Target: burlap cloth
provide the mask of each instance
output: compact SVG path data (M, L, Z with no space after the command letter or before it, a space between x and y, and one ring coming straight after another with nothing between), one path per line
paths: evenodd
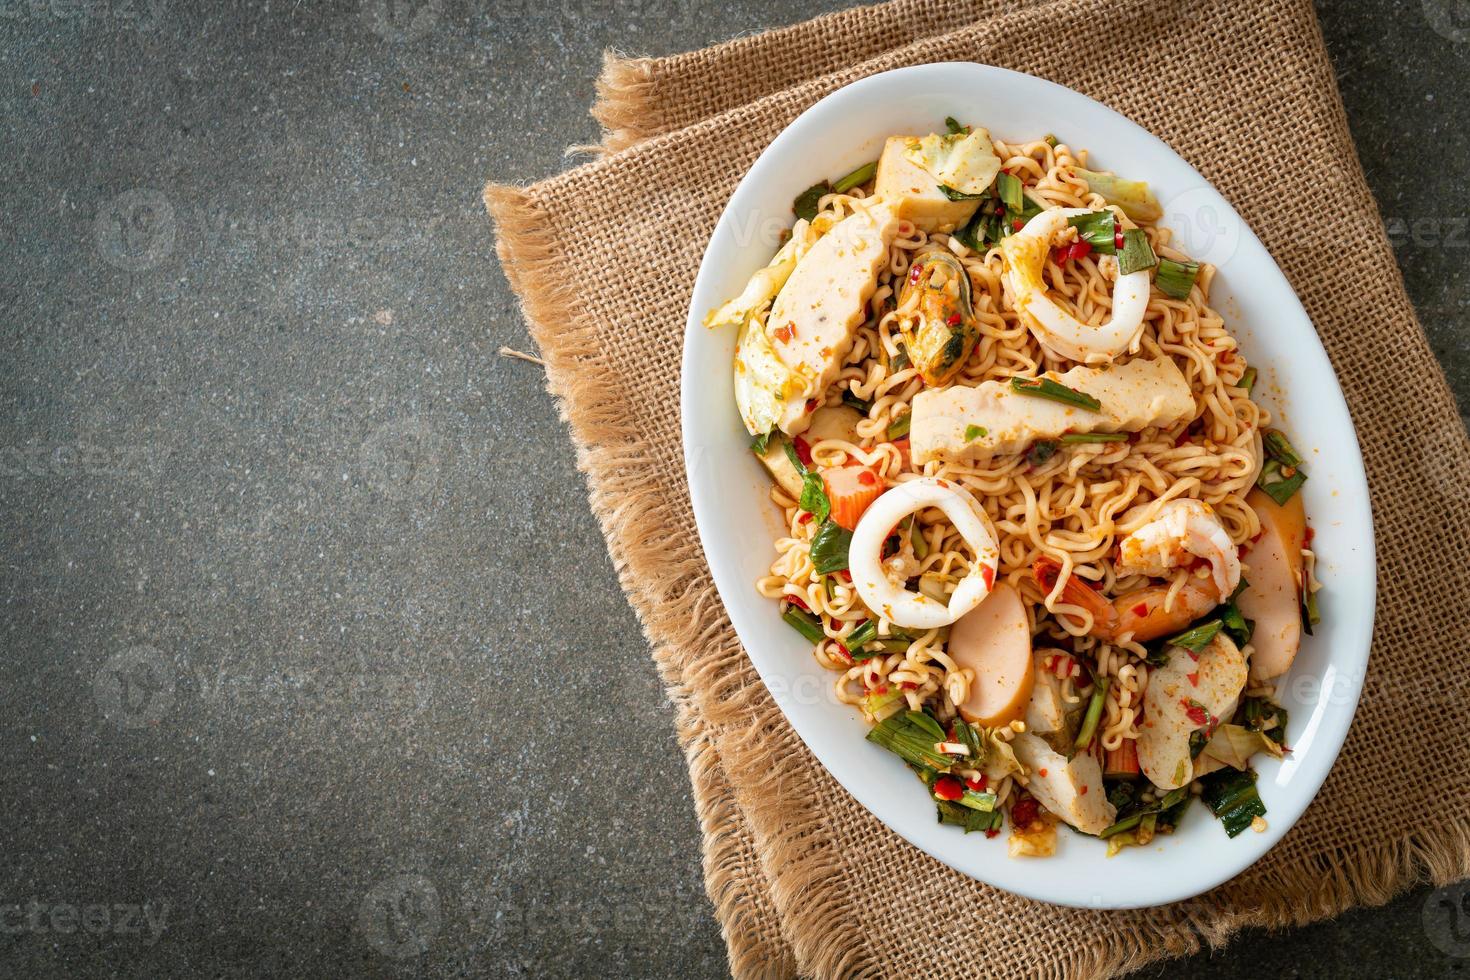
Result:
M567 422L622 584L640 617L675 705L701 823L707 884L737 975L1084 976L1114 972L1223 942L1241 926L1307 923L1360 903L1378 904L1420 879L1442 884L1470 876L1470 711L1462 646L1470 561L1470 444L1406 294L1358 163L1312 8L1307 0L1189 4L1164 0L1017 2L898 0L668 59L609 60L595 113L608 129L602 158L526 188L487 187L501 258L546 361L548 384ZM1305 817L1264 860L1206 896L1159 909L1123 913L1061 909L1026 901L966 879L899 840L852 800L803 747L748 664L709 579L682 476L678 384L686 309L700 255L735 184L771 139L802 110L844 84L887 68L947 60L974 60L1050 78L1114 107L1167 141L1229 198L1264 241L1299 293L1341 378L1363 444L1377 521L1380 596L1372 664L1355 724L1335 769Z

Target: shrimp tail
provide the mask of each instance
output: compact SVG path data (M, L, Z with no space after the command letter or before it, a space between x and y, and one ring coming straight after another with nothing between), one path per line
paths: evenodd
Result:
M1064 603L1084 609L1091 615L1093 622L1090 632L1095 636L1106 637L1114 635L1118 619L1117 609L1107 599L1076 576L1069 576L1061 589L1061 599ZM1033 564L1033 575L1044 596L1054 592L1061 570L1061 564L1053 558L1041 556Z

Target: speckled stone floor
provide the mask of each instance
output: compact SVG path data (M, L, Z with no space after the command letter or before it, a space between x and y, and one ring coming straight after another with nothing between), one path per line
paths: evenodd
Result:
M697 829L666 703L587 506L566 435L533 365L495 356L500 344L529 345L493 251L477 190L485 177L527 181L562 168L564 147L597 138L587 111L602 48L669 54L840 7L840 3L670 0L363 3L17 2L0 4L5 262L0 267L0 637L0 976L351 975L721 976L725 955L700 879ZM1470 406L1470 246L1464 188L1470 164L1470 10L1452 0L1324 5L1320 11L1361 155L1388 229L1414 301L1461 399ZM1224 951L1150 972L1204 977L1452 975L1470 964L1466 890L1419 890L1383 907L1289 934L1246 934Z

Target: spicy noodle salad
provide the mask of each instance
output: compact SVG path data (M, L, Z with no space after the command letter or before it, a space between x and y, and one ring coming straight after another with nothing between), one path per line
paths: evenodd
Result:
M997 837L1009 819L1011 856L1053 854L1058 822L1108 841L1110 854L1172 831L1197 795L1231 835L1266 827L1252 760L1287 753L1288 716L1272 693L1318 618L1311 537L1302 505L1303 459L1252 396L1258 377L1208 299L1214 270L1177 249L1148 184L1089 167L1087 154L1051 137L1012 143L947 118L947 132L889 137L879 160L802 193L793 204L797 219L774 258L704 322L737 333L733 381L738 408L786 521L769 572L755 584L831 673L837 698L859 710L871 726L867 737L908 763L936 803L939 822Z

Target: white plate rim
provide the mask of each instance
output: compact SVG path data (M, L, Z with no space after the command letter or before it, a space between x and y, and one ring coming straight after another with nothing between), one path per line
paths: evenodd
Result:
M1254 233L1204 178L1163 142L1110 108L1053 82L994 66L949 61L874 74L832 93L801 114L765 149L727 202L700 265L686 326L681 385L681 427L693 513L717 589L751 661L797 733L839 783L881 822L915 846L963 874L1019 895L1059 905L1095 908L1149 907L1190 898L1217 886L1251 866L1297 822L1331 770L1349 729L1366 674L1376 596L1376 558L1365 471L1346 402L1324 349L1293 289ZM993 125L984 108L964 111L996 91L1023 92L1037 111L1087 121L1073 145L1090 148L1101 165L1123 145L1159 166L1135 175L1164 192L1177 192L1180 181L1238 237L1216 280L1224 286L1232 272L1268 296L1274 327L1290 339L1292 362L1263 368L1291 374L1290 391L1304 393L1299 376L1308 374L1314 443L1305 493L1324 579L1324 626L1305 645L1285 683L1288 704L1309 706L1306 718L1291 717L1292 756L1261 766L1261 791L1269 809L1266 832L1229 839L1214 825L1218 846L1210 847L1196 828L1216 822L1197 804L1177 835L1154 848L1130 848L1099 865L1103 843L1061 830L1062 845L1051 859L1007 859L1003 840L991 841L934 823L932 803L899 760L861 739L862 724L856 710L821 696L808 680L831 683L802 640L781 623L772 602L759 597L719 523L744 506L733 482L761 473L752 455L726 460L731 434L714 429L715 423L744 432L730 397L727 358L722 373L710 375L721 345L733 350L733 338L721 338L702 327L702 315L738 290L750 273L768 260L775 243L741 243L763 214L778 214L774 204L756 208L758 198L789 201L800 189L848 164L804 167L815 134L843 126L863 109L903 102L952 102L953 114L1013 139L1024 136ZM835 151L853 165L873 156L871 134ZM1240 337L1246 353L1268 340L1254 337L1253 322L1235 322L1227 311L1227 328ZM762 533L754 544L768 565L771 545ZM1330 530L1317 525L1315 514L1339 517ZM1059 128L1038 116L1034 135ZM849 712L853 725L842 725L832 709ZM804 661L793 664L792 651L801 650ZM1305 661L1320 666L1301 674ZM922 820L914 801L929 812Z

